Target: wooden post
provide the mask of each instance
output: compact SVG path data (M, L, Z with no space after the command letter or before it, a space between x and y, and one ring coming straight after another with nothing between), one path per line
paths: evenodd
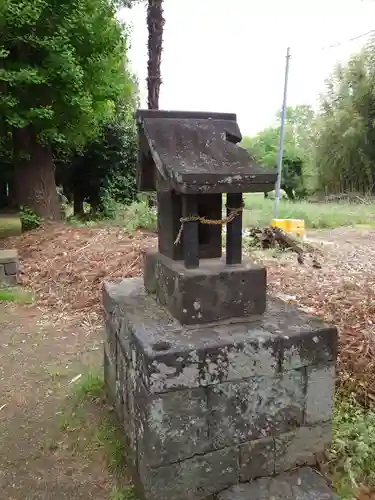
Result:
M190 222L184 222L182 238L183 238L183 250L184 264L186 268L190 269L199 268L199 221L192 221ZM197 195L182 195L182 217L198 216L198 210Z
M233 221L227 224L226 253L226 261L227 265L241 264L242 260L242 212L240 212L234 219ZM229 215L232 210L242 207L242 193L227 193L227 215Z

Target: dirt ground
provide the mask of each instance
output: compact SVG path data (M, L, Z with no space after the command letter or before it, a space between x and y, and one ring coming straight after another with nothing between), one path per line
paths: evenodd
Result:
M60 225L12 238L4 242L5 247L17 247L22 261L22 283L36 294L34 305L0 304L0 498L10 500L110 500L114 480L108 472L102 450L87 453L77 443L77 433L67 433L61 424L72 388L71 382L77 375L100 368L102 363L100 292L103 280L138 275L142 269L142 250L155 244L155 236L140 233L130 237L119 230L106 230L73 228ZM367 377L366 394L371 395L375 386L373 381L375 305L375 231L339 229L312 233L311 240L316 248L321 269L314 268L307 259L302 267L291 254L261 256L267 261L270 292L302 306L314 314L319 314L338 325L341 339L340 363L354 379ZM98 427L106 410L99 405L92 405L85 416L85 429Z
M0 327L1 331L0 352L0 498L6 500L42 500L109 499L112 486L112 481L108 474L101 454L83 456L75 452L76 433L69 434L61 427L62 417L69 404L67 400L72 391L70 381L76 376L101 364L100 333L95 329L89 329L62 321L51 320L39 308L0 304ZM100 406L87 413L87 418L94 427L100 425L101 411Z

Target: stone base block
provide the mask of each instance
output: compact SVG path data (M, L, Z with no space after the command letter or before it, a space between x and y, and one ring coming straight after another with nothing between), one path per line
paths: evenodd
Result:
M248 484L238 485L218 495L218 500L317 500L339 500L338 498L329 487L323 477L315 471L309 468L302 468L296 471L271 478L261 478Z
M12 250L0 250L0 287L9 286L13 286L17 285L17 279L19 264L18 259L18 255L16 250L10 249Z
M145 293L141 279L133 278L118 284L106 283L103 297L106 320L104 341L105 359L105 374L107 389L130 445L130 452L146 500L159 498L165 500L201 500L239 482L291 469L297 465L315 463L315 453L320 453L330 443L337 340L337 331L294 307L270 298L265 314L238 321L224 321L201 325L182 325L149 295Z
M241 265L227 266L224 259L201 259L199 269L186 269L182 261L175 261L155 251L151 251L145 254L145 263L144 284L147 291L155 295L158 302L165 307L182 324L199 324L239 317L245 317L251 314L263 314L266 308L266 269L262 266L246 262Z

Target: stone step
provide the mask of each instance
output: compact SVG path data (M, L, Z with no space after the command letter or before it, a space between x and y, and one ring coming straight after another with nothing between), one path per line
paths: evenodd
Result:
M285 473L275 477L260 478L250 483L238 485L227 490L218 495L218 500L338 500L338 498L329 487L324 478L319 473L308 467L305 467L289 473Z

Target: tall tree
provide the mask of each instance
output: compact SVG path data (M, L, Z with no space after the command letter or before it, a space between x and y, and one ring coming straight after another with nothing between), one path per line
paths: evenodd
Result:
M296 195L301 196L305 193L306 185L306 171L311 156L310 153L312 146L311 138L314 120L314 112L310 106L299 105L297 106L288 108L285 132L282 181L282 186L290 198L294 198ZM279 146L280 130L280 112L275 116L279 124L265 129L261 131L254 137L244 137L241 144L258 162L267 167L274 168L276 165Z
M54 173L53 154L54 147L69 147L82 145L95 135L101 123L114 112L114 100L128 89L124 64L125 42L123 29L116 19L116 2L109 0L3 0L0 4L0 111L5 129L12 135L17 203L31 207L38 215L57 220L60 216Z
M164 27L163 8L163 0L148 0L147 15L148 37L148 74L147 78L148 94L148 109L159 109L159 101L160 89L162 81L161 76L161 62L163 43L163 31Z
M371 47L351 57L347 64L340 64L336 66L331 76L328 80L325 94L321 98L321 108L318 119L318 125L315 141L315 150L319 187L329 193L352 191L366 192L373 188L375 177L375 64L375 47Z

